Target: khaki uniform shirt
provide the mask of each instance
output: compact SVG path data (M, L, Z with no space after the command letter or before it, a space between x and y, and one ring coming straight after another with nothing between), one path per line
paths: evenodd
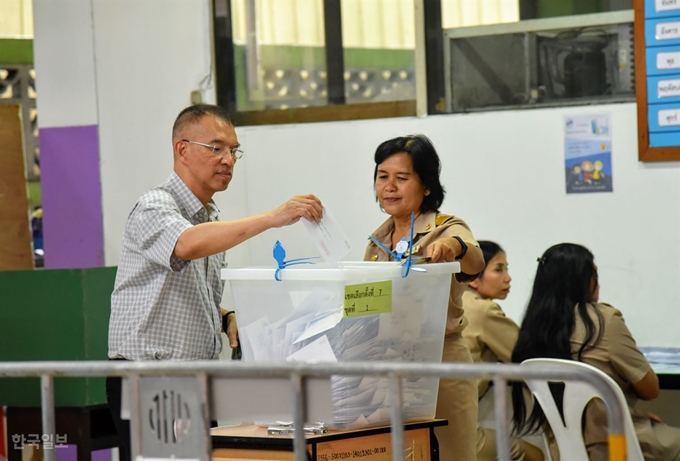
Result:
M511 319L506 317L500 306L492 300L483 298L476 290L469 287L463 294L463 305L468 324L467 328L463 331L463 335L469 347L473 361L494 363L499 362L511 362L511 356L519 334L519 326ZM483 396L489 386L489 380L479 380L479 397Z
M638 382L652 369L644 356L637 347L635 341L625 323L620 311L607 304L589 304L589 315L597 327L597 319L594 309L599 311L603 318L603 330L602 335L593 348L584 351L582 361L604 371L619 384L627 400L637 435L646 461L664 459L658 439L654 433L650 419L643 413L635 409L638 398L632 384ZM602 401L597 400L590 403L587 408L584 438L592 460L607 460L607 419L605 406ZM573 357L577 359L578 349L585 339L585 327L577 313L575 327L571 340Z
M413 255L425 255L427 246L439 239L455 236L459 236L468 246L468 250L479 246L466 223L458 217L429 212L420 214L414 222ZM450 291L446 330L446 335L462 331L467 324L464 314L462 303L462 296L467 283L475 279L478 274L469 274L459 273L453 275ZM389 248L392 247L392 235L394 228L394 220L390 216L372 235ZM391 261L391 256L371 240L367 247L364 260L373 261Z

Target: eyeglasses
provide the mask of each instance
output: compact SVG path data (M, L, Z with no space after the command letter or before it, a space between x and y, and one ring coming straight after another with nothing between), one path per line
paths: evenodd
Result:
M236 147L228 148L228 147L212 145L185 139L181 140L188 143L202 146L211 149L214 156L221 159L225 156L228 151L231 156L235 161L243 157L244 151Z

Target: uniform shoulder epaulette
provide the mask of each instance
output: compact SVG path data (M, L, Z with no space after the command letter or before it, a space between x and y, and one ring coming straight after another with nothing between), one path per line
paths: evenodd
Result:
M442 214L438 214L435 218L435 223L436 227L438 227L444 224L450 220L454 218L454 216L450 215Z
M608 303L602 302L597 302L596 304L604 305L605 306L616 309L614 306Z

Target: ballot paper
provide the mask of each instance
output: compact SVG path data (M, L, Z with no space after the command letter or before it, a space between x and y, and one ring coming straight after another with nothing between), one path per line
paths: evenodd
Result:
M337 312L325 313L327 314L314 319L308 323L305 329L293 344L296 344L333 328L343 319L343 305L339 305Z
M378 337L381 339L397 339L401 338L408 341L416 341L420 335L422 316L421 311L416 309L402 309L395 313L395 315L379 317L379 328Z
M337 359L333 352L326 334L316 340L308 344L294 353L285 358L287 361L302 362L337 362Z
M271 314L239 327L245 360L280 362L284 361L347 362L363 361L386 362L431 362L441 357L443 328L439 322L428 321L428 304L422 301L422 290L432 290L436 281L414 278L395 285L396 300L391 313L356 317L343 317L343 291L330 284L321 284L302 289L303 285L293 285L290 291L283 290L285 310ZM331 379L331 400L333 404L333 418L323 422L335 428L360 427L389 421L389 413L393 400L390 395L390 382L388 378L369 376L350 376L334 375ZM435 414L438 379L429 377L402 379L404 419L408 421Z
M326 262L333 263L337 263L349 253L351 246L347 237L329 210L324 206L322 220L318 223L304 219L302 221L307 230L320 253Z
M265 329L269 324L268 318L265 316L250 324L239 328L239 339L243 353L248 357L252 357L254 361L269 361L269 346L272 340L265 334Z

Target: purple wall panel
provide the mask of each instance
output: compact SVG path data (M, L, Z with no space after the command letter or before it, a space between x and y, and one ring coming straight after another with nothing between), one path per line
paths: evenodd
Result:
M40 129L42 202L44 211L43 220L45 267L50 269L67 268L104 267L103 222L99 154L98 125L84 126Z
M67 446L55 449L55 455L56 461L84 461L77 459L77 445L65 445ZM91 461L112 461L112 453L110 449L104 449L102 450L93 451L91 457Z

